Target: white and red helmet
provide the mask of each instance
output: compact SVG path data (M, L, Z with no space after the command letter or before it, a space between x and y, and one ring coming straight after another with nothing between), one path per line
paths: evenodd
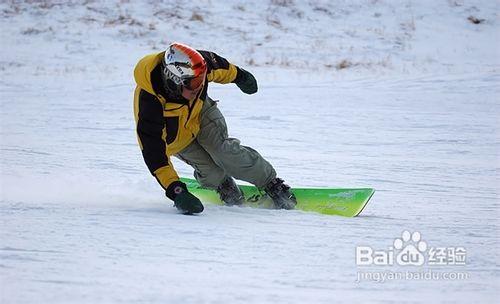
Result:
M166 51L164 56L162 74L166 89L175 94L183 97L188 100L192 100L198 93L203 86L206 77L207 67L205 60L199 52L189 46L175 42L170 45Z

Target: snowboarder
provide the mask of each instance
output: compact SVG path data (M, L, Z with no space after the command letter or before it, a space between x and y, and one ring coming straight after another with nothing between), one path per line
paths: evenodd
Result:
M234 181L233 177L253 184L267 193L272 199L277 208L293 209L296 204L296 199L282 179L276 177L276 173L271 164L252 148L241 145L238 139L228 137L226 122L215 102L206 94L209 81L223 84L234 83L246 94L253 94L257 92L257 81L251 73L230 63L224 58L212 52L197 50L180 43L172 43L165 51L146 56L139 61L134 71L136 86L134 97L134 110L138 140L147 167L165 191L167 196L181 212L189 214L202 212L204 208L200 200L189 192L185 184L181 182L170 161L170 156L175 156L193 167L195 178L203 186L217 191L222 201L229 205L241 205L244 201L244 195Z

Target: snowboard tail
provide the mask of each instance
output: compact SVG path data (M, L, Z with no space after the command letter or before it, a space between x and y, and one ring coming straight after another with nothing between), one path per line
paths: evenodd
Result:
M313 212L329 215L336 215L348 217L354 217L360 214L374 193L375 189L369 188L337 189L333 188L292 188L291 190L298 200L295 209L304 211ZM243 185L239 185L245 196L245 201L244 206L260 208L273 209L274 205L272 201L265 192L261 191L254 186ZM184 178L180 180L186 184L190 192L199 198L203 203L211 203L221 205L225 204L220 199L216 191L204 188L195 179Z

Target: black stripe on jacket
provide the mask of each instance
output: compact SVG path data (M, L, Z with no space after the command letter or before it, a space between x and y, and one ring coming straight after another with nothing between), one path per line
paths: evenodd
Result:
M163 130L165 125L165 121L163 115L163 107L156 97L144 90L141 90L139 94L139 105L137 129L136 130L142 145L142 155L149 170L152 174L159 168L169 165L167 156L166 155L166 144L162 137Z

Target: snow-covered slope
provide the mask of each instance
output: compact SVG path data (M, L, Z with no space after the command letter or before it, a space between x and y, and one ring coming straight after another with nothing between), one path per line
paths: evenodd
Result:
M217 51L239 64L247 66L270 67L275 71L299 69L310 78L320 71L327 71L330 77L341 77L347 75L387 74L395 71L405 74L412 74L416 72L468 73L496 71L499 65L497 38L498 3L494 1L337 1L308 1L272 0L263 1L73 1L69 4L64 1L8 1L2 4L2 33L3 55L1 67L5 77L22 73L26 76L77 77L92 75L100 81L112 75L114 81L130 81L129 72L137 60L146 53L162 50L170 41L182 41L197 47ZM477 25L469 21L469 16L483 21Z
M1 179L0 228L0 303L105 303L128 302L162 303L447 302L493 302L498 295L499 211L499 98L498 1L191 1L120 1L1 1L0 6ZM297 186L375 187L378 191L360 218L349 219L304 213L209 206L200 217L179 216L147 171L136 143L132 110L133 68L140 56L164 49L172 41L180 41L214 51L253 72L259 81L259 93L247 97L233 85L212 85L209 92L226 116L231 135L260 151L290 184ZM400 266L356 267L356 245L387 250L404 230L419 231L430 247L466 247L466 266L422 266L410 270L467 273L467 279L451 280L399 279L378 283L365 280L357 282L359 272L393 272L409 270ZM189 176L193 169L175 160L175 166L182 175Z

